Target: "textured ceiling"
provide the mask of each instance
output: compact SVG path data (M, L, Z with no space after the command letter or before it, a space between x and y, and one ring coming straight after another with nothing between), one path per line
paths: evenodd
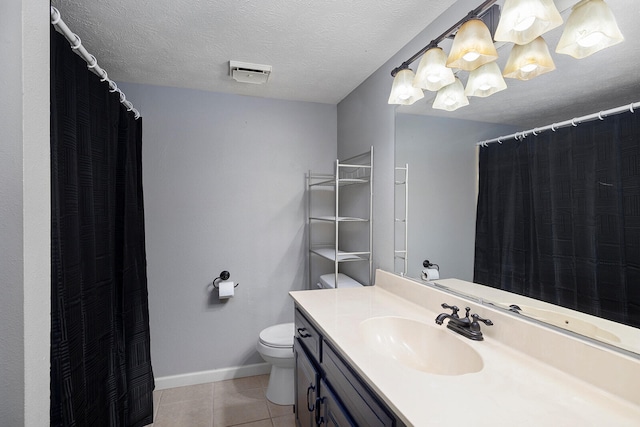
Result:
M274 98L335 104L339 102L456 1L452 0L297 0L216 0L115 0L103 2L95 0L53 0L51 4L59 9L65 21L114 80ZM425 98L412 106L398 108L399 113L419 114L516 125L522 128L541 126L640 100L640 9L638 0L608 0L626 41L582 60L554 53L563 26L544 35L558 69L526 82L506 78L508 89L486 98L470 98L470 105L453 112L431 109L434 94L427 92ZM231 79L228 72L228 60L273 65L273 73L266 85L241 84ZM576 0L554 0L565 20ZM511 48L510 43L499 47L499 65L503 67ZM450 40L440 45L448 52ZM462 71L460 76L464 83L467 75ZM440 26L448 29L452 22ZM473 5L482 3L463 0Z
M288 0L109 0L53 0L52 5L60 10L63 19L114 80L274 98L336 104L340 101L452 4L456 0ZM228 60L273 65L273 72L266 85L240 84L229 77Z

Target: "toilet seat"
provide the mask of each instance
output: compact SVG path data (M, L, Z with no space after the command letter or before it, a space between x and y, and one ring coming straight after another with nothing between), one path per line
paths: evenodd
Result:
M293 347L295 328L294 323L285 323L276 325L266 328L259 333L259 342L267 347L278 348L291 348Z
M271 369L269 377L269 382L266 393L267 400L279 405L294 405L294 400L295 390L294 386L295 380L294 370L295 366L294 351L293 347L295 326L294 323L284 323L265 328L260 332L258 341L256 344L256 349L264 361L271 365Z

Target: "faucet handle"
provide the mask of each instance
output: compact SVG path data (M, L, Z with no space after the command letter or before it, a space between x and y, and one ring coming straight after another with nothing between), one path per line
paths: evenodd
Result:
M458 314L459 308L456 306L451 306L446 303L442 303L441 306L442 308L447 309L451 309L453 313L452 316L452 317L457 318L459 318Z
M478 323L476 322L482 322L486 325L489 326L493 325L493 323L492 321L488 319L482 318L477 314L472 314L471 316L476 324Z

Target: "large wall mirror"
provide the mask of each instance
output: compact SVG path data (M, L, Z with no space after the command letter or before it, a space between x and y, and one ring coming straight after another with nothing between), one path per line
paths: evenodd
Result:
M530 316L558 327L583 320L597 329L566 329L640 355L640 329L590 316L544 303L539 303L481 285L467 286L473 280L479 150L475 143L484 140L555 123L640 101L640 75L636 65L640 59L640 9L635 1L607 1L625 38L624 42L580 60L554 52L562 31L562 26L544 35L557 69L528 81L506 79L507 89L486 98L470 98L470 105L451 112L431 109L435 93L425 92L425 98L410 106L399 106L396 111L395 160L398 167L409 166L407 201L409 208L405 213L405 185L396 185L396 249L402 250L406 239L407 258L406 269L402 257L396 258L395 271L420 281L425 258L440 266L440 279L456 278L461 280L440 280L441 284L505 308L511 304L528 306ZM565 22L576 0L555 0ZM498 44L499 66L503 69L512 44ZM440 46L447 52L451 44L446 39ZM458 75L464 83L468 75L462 72ZM396 181L404 182L399 174Z

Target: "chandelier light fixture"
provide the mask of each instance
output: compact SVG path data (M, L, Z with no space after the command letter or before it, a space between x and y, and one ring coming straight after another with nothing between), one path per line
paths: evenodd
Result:
M455 77L454 83L444 87L439 90L431 108L449 111L453 111L461 107L468 105L469 101L464 92L464 88L459 78Z
M392 89L388 102L389 104L410 105L423 98L424 94L422 90L413 86L414 74L411 69L406 68L401 70L396 74L393 82Z
M428 50L423 56L420 62L412 86L431 91L437 91L443 87L455 82L455 77L452 69L446 66L447 57L443 50L437 46Z
M470 72L465 90L465 96L487 97L495 93L506 89L507 87L499 67L496 62L489 62Z
M498 57L498 54L492 39L490 31L484 22L479 19L472 19L462 24L454 39L450 54L446 63L447 67L471 71L487 63L495 61Z
M520 80L528 80L545 73L555 70L555 65L551 56L547 45L543 38L540 36L525 45L514 44L504 69L503 76L509 78L514 78Z
M510 42L521 45L527 44L546 32L559 26L564 22L555 5L553 0L505 0L500 19L494 38L497 41Z
M606 48L622 42L624 38L618 27L614 16L607 4L602 0L582 0L573 7L555 52L569 55L575 58L580 59Z
M505 0L501 16L496 0L486 0L390 73L394 78L388 104L410 105L424 97L423 90L438 91L432 108L453 111L470 103L467 97L486 97L508 88L503 77L528 80L556 69L545 40L540 35L562 25L563 20L555 5L553 0ZM604 0L579 0L573 7L555 52L570 55L579 59L624 41L613 14ZM494 28L495 40L514 44L502 74L496 62L498 54L491 35ZM446 39L453 37L453 43L448 57L438 45ZM421 57L416 75L408 66ZM459 77L468 72L467 84L465 89Z

